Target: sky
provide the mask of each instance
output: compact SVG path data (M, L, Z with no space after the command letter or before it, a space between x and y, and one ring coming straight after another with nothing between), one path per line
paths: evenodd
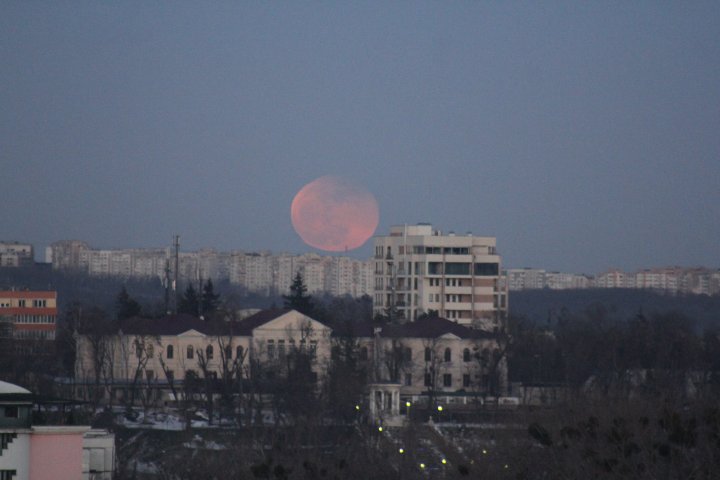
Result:
M376 195L380 211L379 234L386 234L392 224L427 222L442 230L496 237L505 267L532 267L585 273L668 265L720 267L720 2L599 1L595 2L164 2L5 1L0 4L0 239L34 243L37 250L59 239L81 239L98 248L170 246L173 234L180 233L182 249L312 251L293 230L289 210L294 195L305 184L324 175L346 176ZM351 253L359 258L372 254L370 243Z

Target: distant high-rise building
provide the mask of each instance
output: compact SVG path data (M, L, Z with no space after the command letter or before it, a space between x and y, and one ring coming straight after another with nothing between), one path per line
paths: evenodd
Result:
M34 252L32 244L24 244L17 242L0 242L0 267L18 267L31 265L34 261Z
M508 296L501 274L501 259L496 250L496 239L492 237L482 237L469 234L462 236L451 233L444 235L427 223L411 226L392 226L389 235L375 237L374 276L374 313L396 317L401 321L415 320L421 315L435 310L439 316L467 325L485 329L500 328L508 310Z

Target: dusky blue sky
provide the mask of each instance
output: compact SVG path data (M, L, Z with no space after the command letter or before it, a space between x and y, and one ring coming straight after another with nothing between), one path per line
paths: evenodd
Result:
M166 246L177 231L184 247L310 252L292 229L289 210L293 195L306 183L327 173L351 177L379 199L381 234L393 224L430 222L441 229L495 236L506 267L530 266L594 274L612 266L627 269L675 264L718 266L720 230L720 2L598 2L42 2L4 1L0 7L0 239L33 242L38 248L58 239L79 238L97 247ZM372 251L368 244L353 254L364 257Z

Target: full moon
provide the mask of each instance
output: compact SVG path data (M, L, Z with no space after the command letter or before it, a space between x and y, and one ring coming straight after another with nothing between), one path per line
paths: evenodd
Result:
M306 244L322 250L337 252L355 249L363 245L374 233L379 221L379 213L377 201L369 191L342 177L334 176L323 176L305 185L294 197L291 207L291 218L294 229Z

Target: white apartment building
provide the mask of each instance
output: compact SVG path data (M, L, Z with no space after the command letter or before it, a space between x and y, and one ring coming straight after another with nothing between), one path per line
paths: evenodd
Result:
M323 256L313 253L295 255L286 253L274 254L270 252L248 253L239 251L221 252L210 249L205 249L193 252L180 252L178 260L178 277L183 280L198 281L210 278L216 281L227 280L234 284L243 285L248 291L265 295L282 294L287 292L297 272L301 273L309 292L315 294L326 292L335 295L350 295L356 297L372 293L372 261L335 256ZM123 249L119 250L93 249L83 242L75 241L61 241L50 245L46 254L54 269L73 270L84 272L90 275L164 279L169 268L170 278L174 278L175 260L171 248L145 249Z
M29 244L23 244L16 242L0 242L0 267L17 267L31 265L34 261L34 253L33 246Z
M427 224L392 226L389 235L375 237L374 313L397 315L397 319L416 320L421 314L436 310L439 316L463 324L485 329L499 329L508 309L508 297L501 275L501 261L496 249L496 239L492 237L480 237L469 234L462 236L451 233L444 235Z

